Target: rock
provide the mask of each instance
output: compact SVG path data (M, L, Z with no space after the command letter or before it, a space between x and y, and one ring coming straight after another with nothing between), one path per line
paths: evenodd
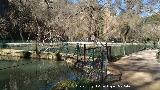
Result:
M72 57L68 57L65 59L66 63L67 63L71 65L74 65L76 63L76 59Z

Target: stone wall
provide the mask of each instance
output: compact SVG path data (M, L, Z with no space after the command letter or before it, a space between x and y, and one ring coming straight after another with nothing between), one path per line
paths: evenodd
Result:
M37 55L35 51L27 51L21 50L7 49L1 49L0 51L0 55L3 56L15 57L26 58L25 54L26 56L26 53L30 53L30 55L26 57L31 58L37 58L49 60L55 60L56 56L55 57L55 53L49 52L44 52Z

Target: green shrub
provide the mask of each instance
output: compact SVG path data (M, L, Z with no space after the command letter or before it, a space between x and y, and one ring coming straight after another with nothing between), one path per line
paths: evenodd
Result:
M61 81L61 82L57 84L54 90L74 90L76 88L77 84L75 81L67 80L63 80L65 81Z
M92 82L89 80L85 78L82 78L76 81L68 80L66 80L62 81L55 86L52 90L101 90L101 88L99 87L95 87L95 86L100 84L100 82ZM94 88L91 87L94 86Z

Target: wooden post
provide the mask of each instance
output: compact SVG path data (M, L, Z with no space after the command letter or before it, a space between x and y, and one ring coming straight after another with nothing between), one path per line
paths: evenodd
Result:
M108 60L111 60L111 46L108 46Z
M86 63L86 44L84 44L84 60Z
M79 49L78 51L79 47L79 43L78 45L77 43L76 48L77 60L78 62L78 56L79 52L78 54Z
M108 46L106 41L106 51L108 48Z
M94 56L95 50L94 52L95 48L91 49L93 50L92 55L92 59L94 62Z
M104 46L106 46L107 54L107 60L108 58L108 52L109 54L108 50L108 46L106 41L106 45Z

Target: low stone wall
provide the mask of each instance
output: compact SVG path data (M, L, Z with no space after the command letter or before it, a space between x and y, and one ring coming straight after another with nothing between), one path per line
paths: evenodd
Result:
M22 58L21 57L17 57L5 56L0 56L0 60L11 61L11 60L16 61L22 60Z
M50 52L46 52L40 53L38 56L35 51L27 51L21 50L7 49L1 49L0 51L0 55L3 56L15 57L26 58L37 58L42 59L51 60L55 60L56 58L56 57L55 53ZM26 56L26 52L28 55L27 57Z
M42 52L37 55L36 52L37 51L26 51L22 50L8 49L0 49L0 56L1 60L14 60L18 61L23 59L21 58L31 58L36 59L51 60L60 61L60 60L56 60L59 58L61 58L61 61L63 61L64 61L68 64L71 65L75 65L73 64L77 61L76 58L76 54L75 56L72 54L67 54L67 57L64 53L60 53L60 57L57 57L56 53L50 52ZM26 57L27 53L29 56L30 57ZM79 58L84 58L81 56L79 56Z
M23 57L23 50L19 50L9 49L2 49L1 48L0 55L4 56L8 56L19 57Z
M50 52L42 52L38 54L36 54L36 51L26 51L22 50L8 49L0 49L0 56L5 57L5 58L1 58L2 60L6 60L6 57L8 58L7 60L14 60L18 61L23 59L21 58L31 58L36 59L51 60L60 61L64 61L68 64L73 66L76 62L77 61L77 57L75 54L75 56L72 54L67 54L67 55L63 53L59 53L60 56L57 56L56 53ZM83 61L84 56L78 56L78 57L80 60L82 59ZM90 59L89 58L89 56L86 56L86 60ZM61 58L61 60L56 60L59 58Z

